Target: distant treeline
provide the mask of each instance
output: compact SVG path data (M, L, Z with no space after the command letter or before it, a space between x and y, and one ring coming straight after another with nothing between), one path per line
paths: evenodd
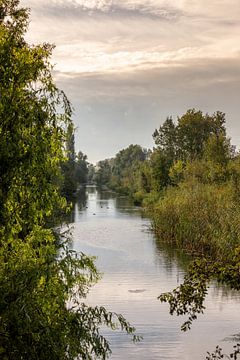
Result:
M65 160L61 163L62 177L62 185L61 187L62 193L66 198L70 199L75 196L79 187L87 184L88 183L92 183L95 171L94 166L87 161L87 155L80 151L77 154L75 151L75 147L74 130L72 125L69 125L67 131L66 139Z
M153 138L155 142L155 147L151 150L145 149L138 145L131 145L127 148L120 151L114 158L101 161L97 164L97 168L94 178L98 185L106 185L116 190L132 196L136 202L145 204L157 201L165 192L169 188L179 187L181 183L191 178L199 182L211 184L215 183L220 184L236 176L238 155L235 151L235 147L231 145L230 140L226 135L225 120L225 116L222 112L217 112L212 115L206 114L191 108L183 116L178 118L176 123L169 116L160 128L155 130L153 134Z

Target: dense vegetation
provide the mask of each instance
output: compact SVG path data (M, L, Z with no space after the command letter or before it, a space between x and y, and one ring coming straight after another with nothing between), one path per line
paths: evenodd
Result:
M69 234L53 227L56 215L66 211L66 200L60 195L62 187L62 167L68 162L74 161L68 148L72 128L71 115L71 107L64 93L56 88L51 73L50 56L53 47L48 44L29 46L23 38L28 25L29 11L19 7L19 0L0 0L0 7L0 295L0 356L2 360L31 359L90 359L96 356L105 359L110 350L107 341L100 335L99 328L103 323L113 329L119 326L132 334L133 329L122 316L110 313L101 307L88 307L82 302L90 286L99 278L92 258L71 251L68 246ZM86 158L80 153L75 164L81 168ZM77 176L82 181L80 170Z
M71 123L67 128L66 135L66 144L65 151L66 155L64 160L61 163L62 176L63 178L61 189L62 194L70 201L76 194L80 186L84 186L87 183L91 182L91 171L92 165L87 162L87 156L80 151L76 155L75 148L74 129Z
M125 194L129 195L133 195L135 191L137 191L138 186L136 183L136 174L138 174L141 165L146 159L148 154L146 150L141 148L141 146L137 145L131 145L127 148L122 150L117 154L115 158L111 159L107 159L99 162L95 171L94 180L96 184L100 186L105 185L112 189Z
M197 318L197 314L203 312L205 298L209 281L213 278L226 283L234 289L240 290L240 161L240 156L235 150L226 134L225 121L225 115L219 111L211 115L192 109L174 122L172 118L168 118L153 135L156 147L151 151L142 151L146 156L139 159L132 150L139 146L132 146L122 151L108 163L108 184L112 185L119 184L137 202L143 204L148 210L153 221L153 227L160 240L182 249L196 257L191 264L183 284L172 292L160 295L159 299L164 302L168 302L170 306L170 312L179 315L188 314L189 318L182 326L182 331L189 329L193 320ZM208 359L221 358L221 352L218 348ZM115 168L116 164L120 164L123 172L116 172ZM130 163L127 158L131 159L134 155L135 161ZM238 355L239 346L236 350Z

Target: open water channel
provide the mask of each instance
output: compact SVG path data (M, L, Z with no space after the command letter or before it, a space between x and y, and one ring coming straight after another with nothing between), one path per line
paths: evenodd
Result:
M216 284L211 284L206 302L206 311L194 323L191 330L185 333L181 333L180 326L184 319L169 315L167 304L161 304L157 298L160 293L168 291L177 286L182 280L188 259L183 255L161 244L150 230L150 220L144 217L140 209L133 206L128 199L107 191L100 192L93 186L88 186L82 193L75 205L72 222L73 228L73 247L78 251L82 251L87 254L97 256L97 267L103 274L102 280L91 289L86 301L89 305L103 305L109 310L120 313L137 329L137 334L142 335L143 339L139 344L133 344L127 335L119 331L114 332L104 329L102 334L110 340L112 352L111 359L148 360L162 359L187 360L205 359L208 351L213 351L218 344L227 352L231 350L234 344L234 336L240 332L240 294L225 287L221 287Z

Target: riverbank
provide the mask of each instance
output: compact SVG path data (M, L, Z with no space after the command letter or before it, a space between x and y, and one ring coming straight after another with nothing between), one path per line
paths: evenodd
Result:
M179 248L183 249L188 253L211 257L213 259L218 259L224 257L225 261L232 258L234 251L240 244L240 215L239 196L236 191L236 187L230 182L223 184L203 184L196 182L186 182L181 184L176 188L170 188L166 190L164 197L159 200L150 208L150 212L153 222L154 231L161 240Z
M221 183L205 183L199 182L196 178L192 178L178 184L178 186L170 186L161 192L141 193L128 194L134 204L142 207L151 219L154 232L161 242L168 244L185 252L191 255L204 257L230 264L237 248L240 244L240 196L237 182L232 179Z

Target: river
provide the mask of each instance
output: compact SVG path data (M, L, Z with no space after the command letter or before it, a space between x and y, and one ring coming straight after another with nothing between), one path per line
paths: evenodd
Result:
M89 305L103 305L109 310L120 313L125 316L130 323L136 327L138 334L143 336L143 340L136 345L131 342L129 336L119 331L113 332L107 329L102 330L103 334L111 343L112 354L110 359L116 359L153 360L157 359L192 360L205 359L208 351L213 351L218 344L227 351L231 350L234 344L233 335L240 333L240 294L225 287L212 283L207 297L205 314L199 316L198 320L194 322L191 330L185 333L181 332L180 326L184 319L169 315L167 304L161 304L157 298L160 293L168 291L177 286L183 278L188 259L182 254L162 245L150 230L150 220L143 216L139 208L133 206L128 199L107 191L100 192L93 186L89 186L82 193L75 205L72 221L73 229L73 248L78 251L82 251L87 254L97 256L96 264L103 277L91 290L86 300Z

